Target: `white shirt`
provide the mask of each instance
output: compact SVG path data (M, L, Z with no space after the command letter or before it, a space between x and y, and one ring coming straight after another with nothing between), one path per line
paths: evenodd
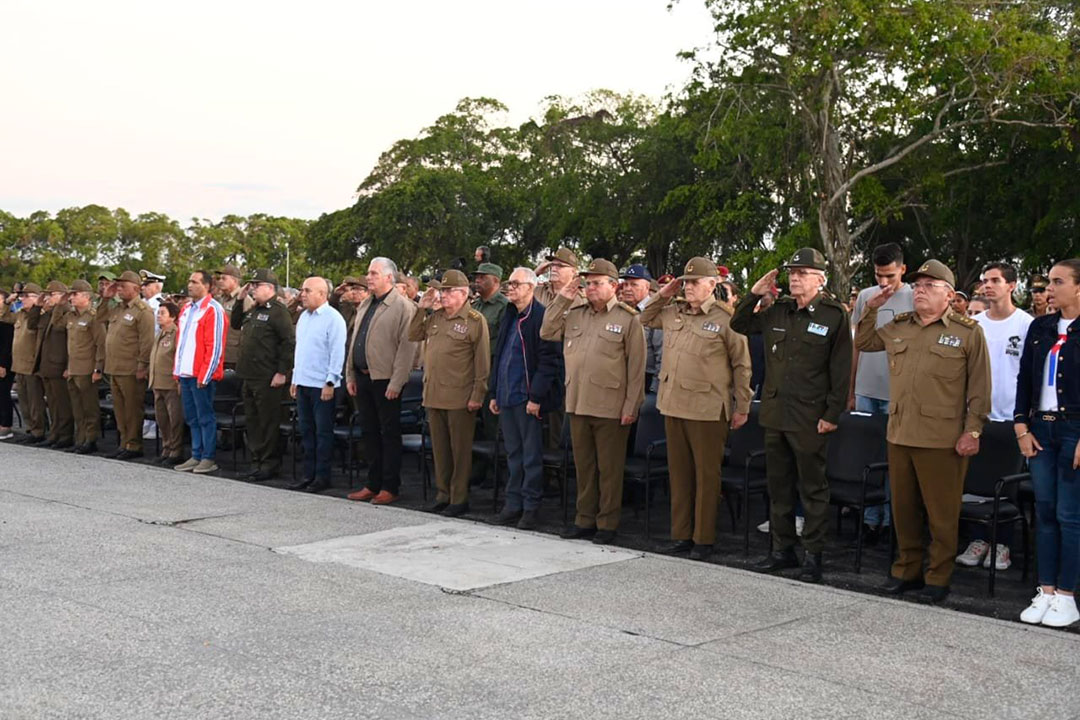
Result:
M1038 407L1039 411L1046 412L1054 412L1058 410L1058 403L1056 383L1058 353L1053 352L1053 346L1048 354L1043 369L1040 397ZM1066 335L1069 327L1075 319L1071 321L1061 317L1058 322L1057 331L1059 338Z
M157 314L160 306L164 299L162 293L158 293L150 298L145 299L146 304L150 307L154 314L155 324L155 336L160 335L160 326Z
M890 400L890 391L888 357L886 351L871 352L859 351L855 382L855 394L880 400ZM913 291L909 284L903 284L878 310L876 327L880 328L891 321L899 314L913 311ZM852 316L853 328L864 313L867 301L880 291L880 287L876 285L864 289L858 294Z
M1021 355L1028 330L1033 318L1023 310L1015 309L1010 316L1002 320L992 320L986 311L973 316L979 324L984 334L991 368L991 408L989 416L990 421L1012 421L1015 405L1016 387Z

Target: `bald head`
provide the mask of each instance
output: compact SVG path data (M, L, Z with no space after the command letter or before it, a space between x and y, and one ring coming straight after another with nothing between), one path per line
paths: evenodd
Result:
M301 289L301 298L303 305L306 310L313 311L317 309L327 302L330 290L329 283L325 278L314 276L304 280Z

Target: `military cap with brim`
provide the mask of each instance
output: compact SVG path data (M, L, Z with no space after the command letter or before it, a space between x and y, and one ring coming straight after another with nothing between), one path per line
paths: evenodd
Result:
M240 280L242 277L240 270L234 265L225 265L214 273L218 275L230 275Z
M826 260L823 254L815 248L805 247L798 250L784 266L785 269L796 268L809 268L819 270L823 272L827 270Z
M684 268L684 274L677 279L682 280L687 280L705 278L718 278L719 274L716 264L704 257L694 257L688 262Z
M70 292L69 288L64 283L54 280L48 283L45 290L46 293L66 293Z
M366 288L368 287L366 277L347 276L343 278L341 285L346 286L356 286Z
M488 262L481 263L473 273L473 275L483 274L486 275L491 275L497 277L501 282L503 275L503 271L502 267L496 264Z
M155 282L162 282L166 279L165 276L159 275L145 269L140 269L139 274L144 283Z
M1030 282L1030 287L1035 288L1046 288L1049 284L1049 280L1045 276L1039 275L1033 275Z
M106 270L102 270L99 274L98 279L105 279L109 281L114 281L116 278L115 274L110 271Z
M93 292L93 287L85 280L77 279L71 283L70 288L71 292Z
M613 263L605 259L598 258L590 261L583 274L588 275L603 275L617 280L619 276L618 269Z
M632 264L623 271L620 275L620 279L643 279L651 281L652 278L647 269L641 264Z
M254 273L249 281L252 283L270 283L275 285L279 285L277 276L271 271L265 268L258 268Z
M129 282L137 285L141 285L141 280L138 274L130 270L125 270L117 279L118 282Z
M25 283L20 293L18 294L41 294L43 291L40 285L30 282L32 283Z
M452 269L446 271L443 275L441 281L442 288L469 287L469 281L465 274L458 270Z
M546 260L550 262L557 262L575 267L578 265L578 259L575 253L565 247L560 247L556 252L547 256Z
M946 282L952 287L955 287L955 278L953 273L946 265L935 259L931 259L926 261L916 270L909 275L909 280L914 280L920 277L928 277Z

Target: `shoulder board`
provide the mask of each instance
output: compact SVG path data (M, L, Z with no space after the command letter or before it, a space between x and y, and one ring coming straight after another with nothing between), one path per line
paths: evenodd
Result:
M734 311L733 307L728 304L723 303L718 301L714 305L714 307L719 309L727 315L733 317Z
M893 322L897 322L908 321L915 314L912 312L905 312L898 314L894 317Z
M640 312L635 308L621 301L617 301L617 307L620 307L628 312L632 315L636 315Z
M468 315L470 319L476 320L484 319L483 318L482 314L475 309L474 308L470 308Z
M149 306L141 297L136 299L131 303L130 307L134 309L140 309L145 308L149 310Z
M823 295L822 300L823 304L837 308L846 311L846 309L842 303L831 293L825 292Z
M977 321L973 318L950 311L948 316L950 321L952 321L969 328L977 326Z

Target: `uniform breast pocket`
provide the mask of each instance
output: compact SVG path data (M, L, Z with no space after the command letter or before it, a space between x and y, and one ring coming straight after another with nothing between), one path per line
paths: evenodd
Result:
M663 344L666 349L675 347L680 341L683 336L685 328L685 324L681 322L674 322L668 324L663 330Z
M691 328L691 340L689 350L692 354L707 358L715 358L724 354L724 343L722 342L718 333L705 330L701 328Z
M786 359L788 339L785 334L774 333L771 338L766 337L766 353L767 357L776 360L782 360Z
M961 379L966 367L966 357L961 349L948 347L933 344L930 348L930 353L925 364L925 369L927 373L941 379L951 381Z
M886 346L886 352L888 356L890 375L899 375L907 358L909 345L906 341L898 342L894 341Z
M623 352L623 339L621 335L610 333L605 331L600 333L598 337L599 341L596 344L596 349L602 354L610 358L617 358L622 356Z

